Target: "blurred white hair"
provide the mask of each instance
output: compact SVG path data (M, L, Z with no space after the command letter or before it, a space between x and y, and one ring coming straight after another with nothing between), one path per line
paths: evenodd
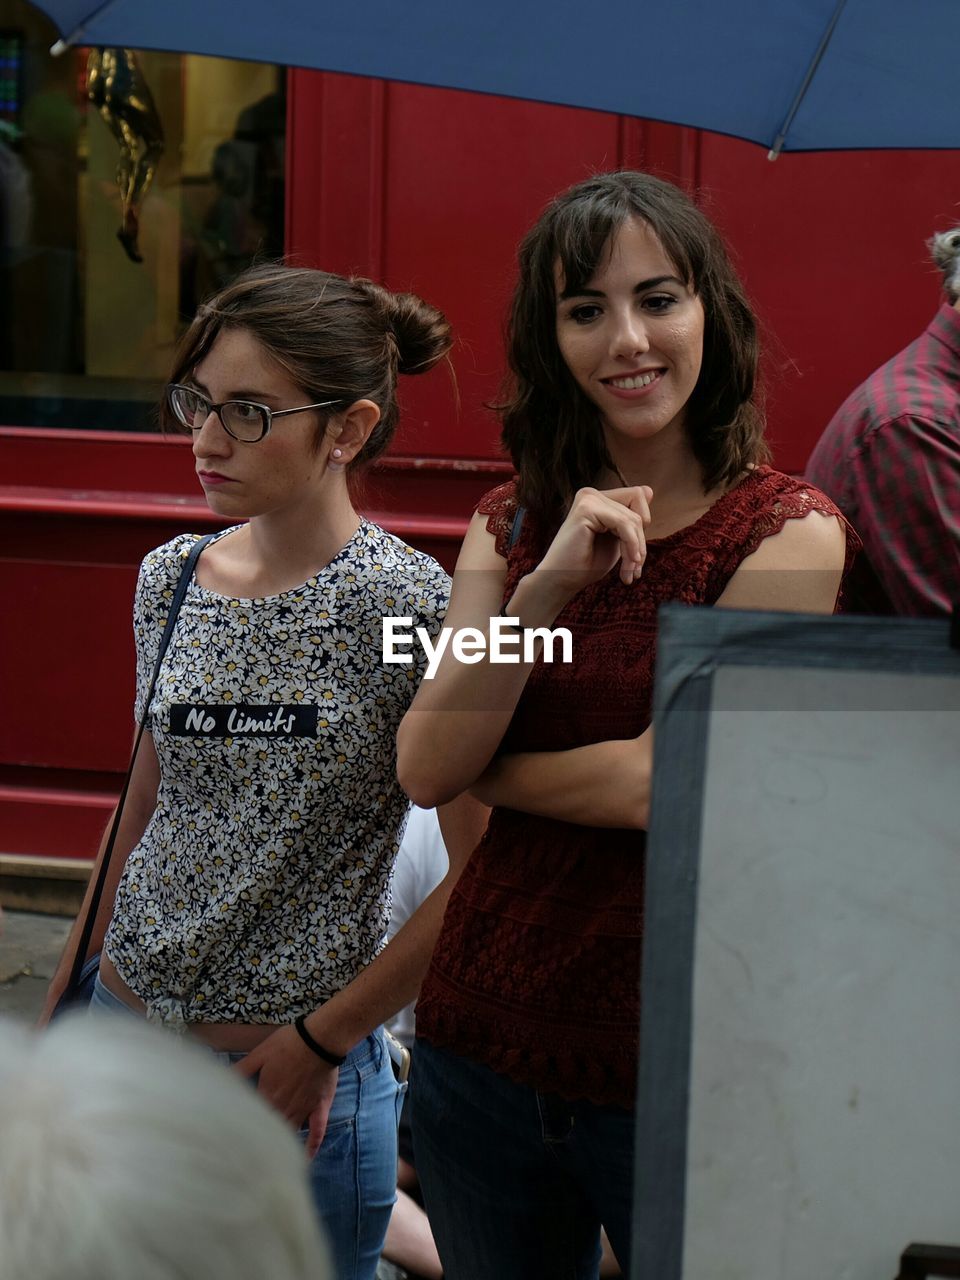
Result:
M956 227L948 231L934 234L927 243L934 261L943 274L943 285L951 301L955 302L960 294L960 227Z
M73 1013L39 1033L0 1018L0 1275L5 1280L288 1280L328 1280L332 1273L308 1187L305 1153L293 1134L246 1083L201 1049L131 1021Z

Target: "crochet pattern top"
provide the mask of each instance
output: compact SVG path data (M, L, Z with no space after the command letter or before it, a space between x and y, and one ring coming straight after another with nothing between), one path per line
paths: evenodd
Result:
M450 900L437 948L417 1005L417 1033L525 1084L568 1097L632 1107L636 1088L645 832L587 827L498 807ZM762 465L720 498L693 525L650 543L640 582L625 587L615 569L576 596L553 623L573 633L573 663L536 663L500 748L504 752L564 750L601 741L637 737L651 720L657 608L666 601L714 604L740 563L789 520L815 511L840 515L825 494ZM507 547L517 505L513 481L488 492L478 507L508 564L503 600L511 598L519 579L540 562L551 535L528 514L513 549ZM859 544L847 526L847 568Z

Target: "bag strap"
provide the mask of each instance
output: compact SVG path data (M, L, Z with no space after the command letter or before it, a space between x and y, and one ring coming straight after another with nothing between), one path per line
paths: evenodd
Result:
M520 536L526 511L524 506L518 505L512 524L508 541L508 551L513 549L517 542Z
M163 659L176 625L177 618L201 553L216 534L207 534L196 540L184 562L166 620L153 670L128 768L105 847L88 912L82 930L66 990L73 990L79 981L81 971L86 960L116 838L134 767Z

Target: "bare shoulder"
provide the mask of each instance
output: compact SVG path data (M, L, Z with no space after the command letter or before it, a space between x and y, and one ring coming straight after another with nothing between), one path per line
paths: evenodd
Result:
M453 584L446 621L448 626L478 625L478 619L487 620L498 612L501 604L508 563L497 550L495 534L487 527L487 516L477 511L469 524L454 571Z
M495 533L489 528L487 515L477 510L473 515L467 529L458 559L455 572L459 572L464 569L481 569L498 570L505 575L507 562L497 549Z
M842 570L846 553L846 536L841 520L833 514L814 509L802 516L786 520L779 531L763 539L755 551L743 561L741 568L748 566L759 568L809 568Z
M788 519L780 530L763 539L758 548L744 559L728 583L716 604L722 607L820 613L831 613L835 607L845 563L846 537L841 520L833 514L812 510L804 516Z
M231 569L244 563L249 555L249 526L240 525L220 533L203 551L202 562L222 570Z
M204 550L195 570L195 581L204 588L227 595L243 593L243 577L245 572L249 573L249 559L247 526L243 525L229 530L214 539Z

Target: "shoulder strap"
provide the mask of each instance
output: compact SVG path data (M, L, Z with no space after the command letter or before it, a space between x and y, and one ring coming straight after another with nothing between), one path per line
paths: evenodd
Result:
M162 635L127 772L102 858L93 894L76 951L67 990L72 990L77 986L90 943L124 806L150 706L165 653L175 628L178 615L201 553L215 535L210 533L197 539L184 561Z
M145 701L138 734L131 760L131 769L144 727L149 708L155 689L164 656L175 628L180 609L193 576L199 556L215 535L209 534L198 538L191 548L183 564L165 624Z
M507 547L508 551L513 549L519 538L521 533L526 510L524 506L518 505L512 524L508 540Z

